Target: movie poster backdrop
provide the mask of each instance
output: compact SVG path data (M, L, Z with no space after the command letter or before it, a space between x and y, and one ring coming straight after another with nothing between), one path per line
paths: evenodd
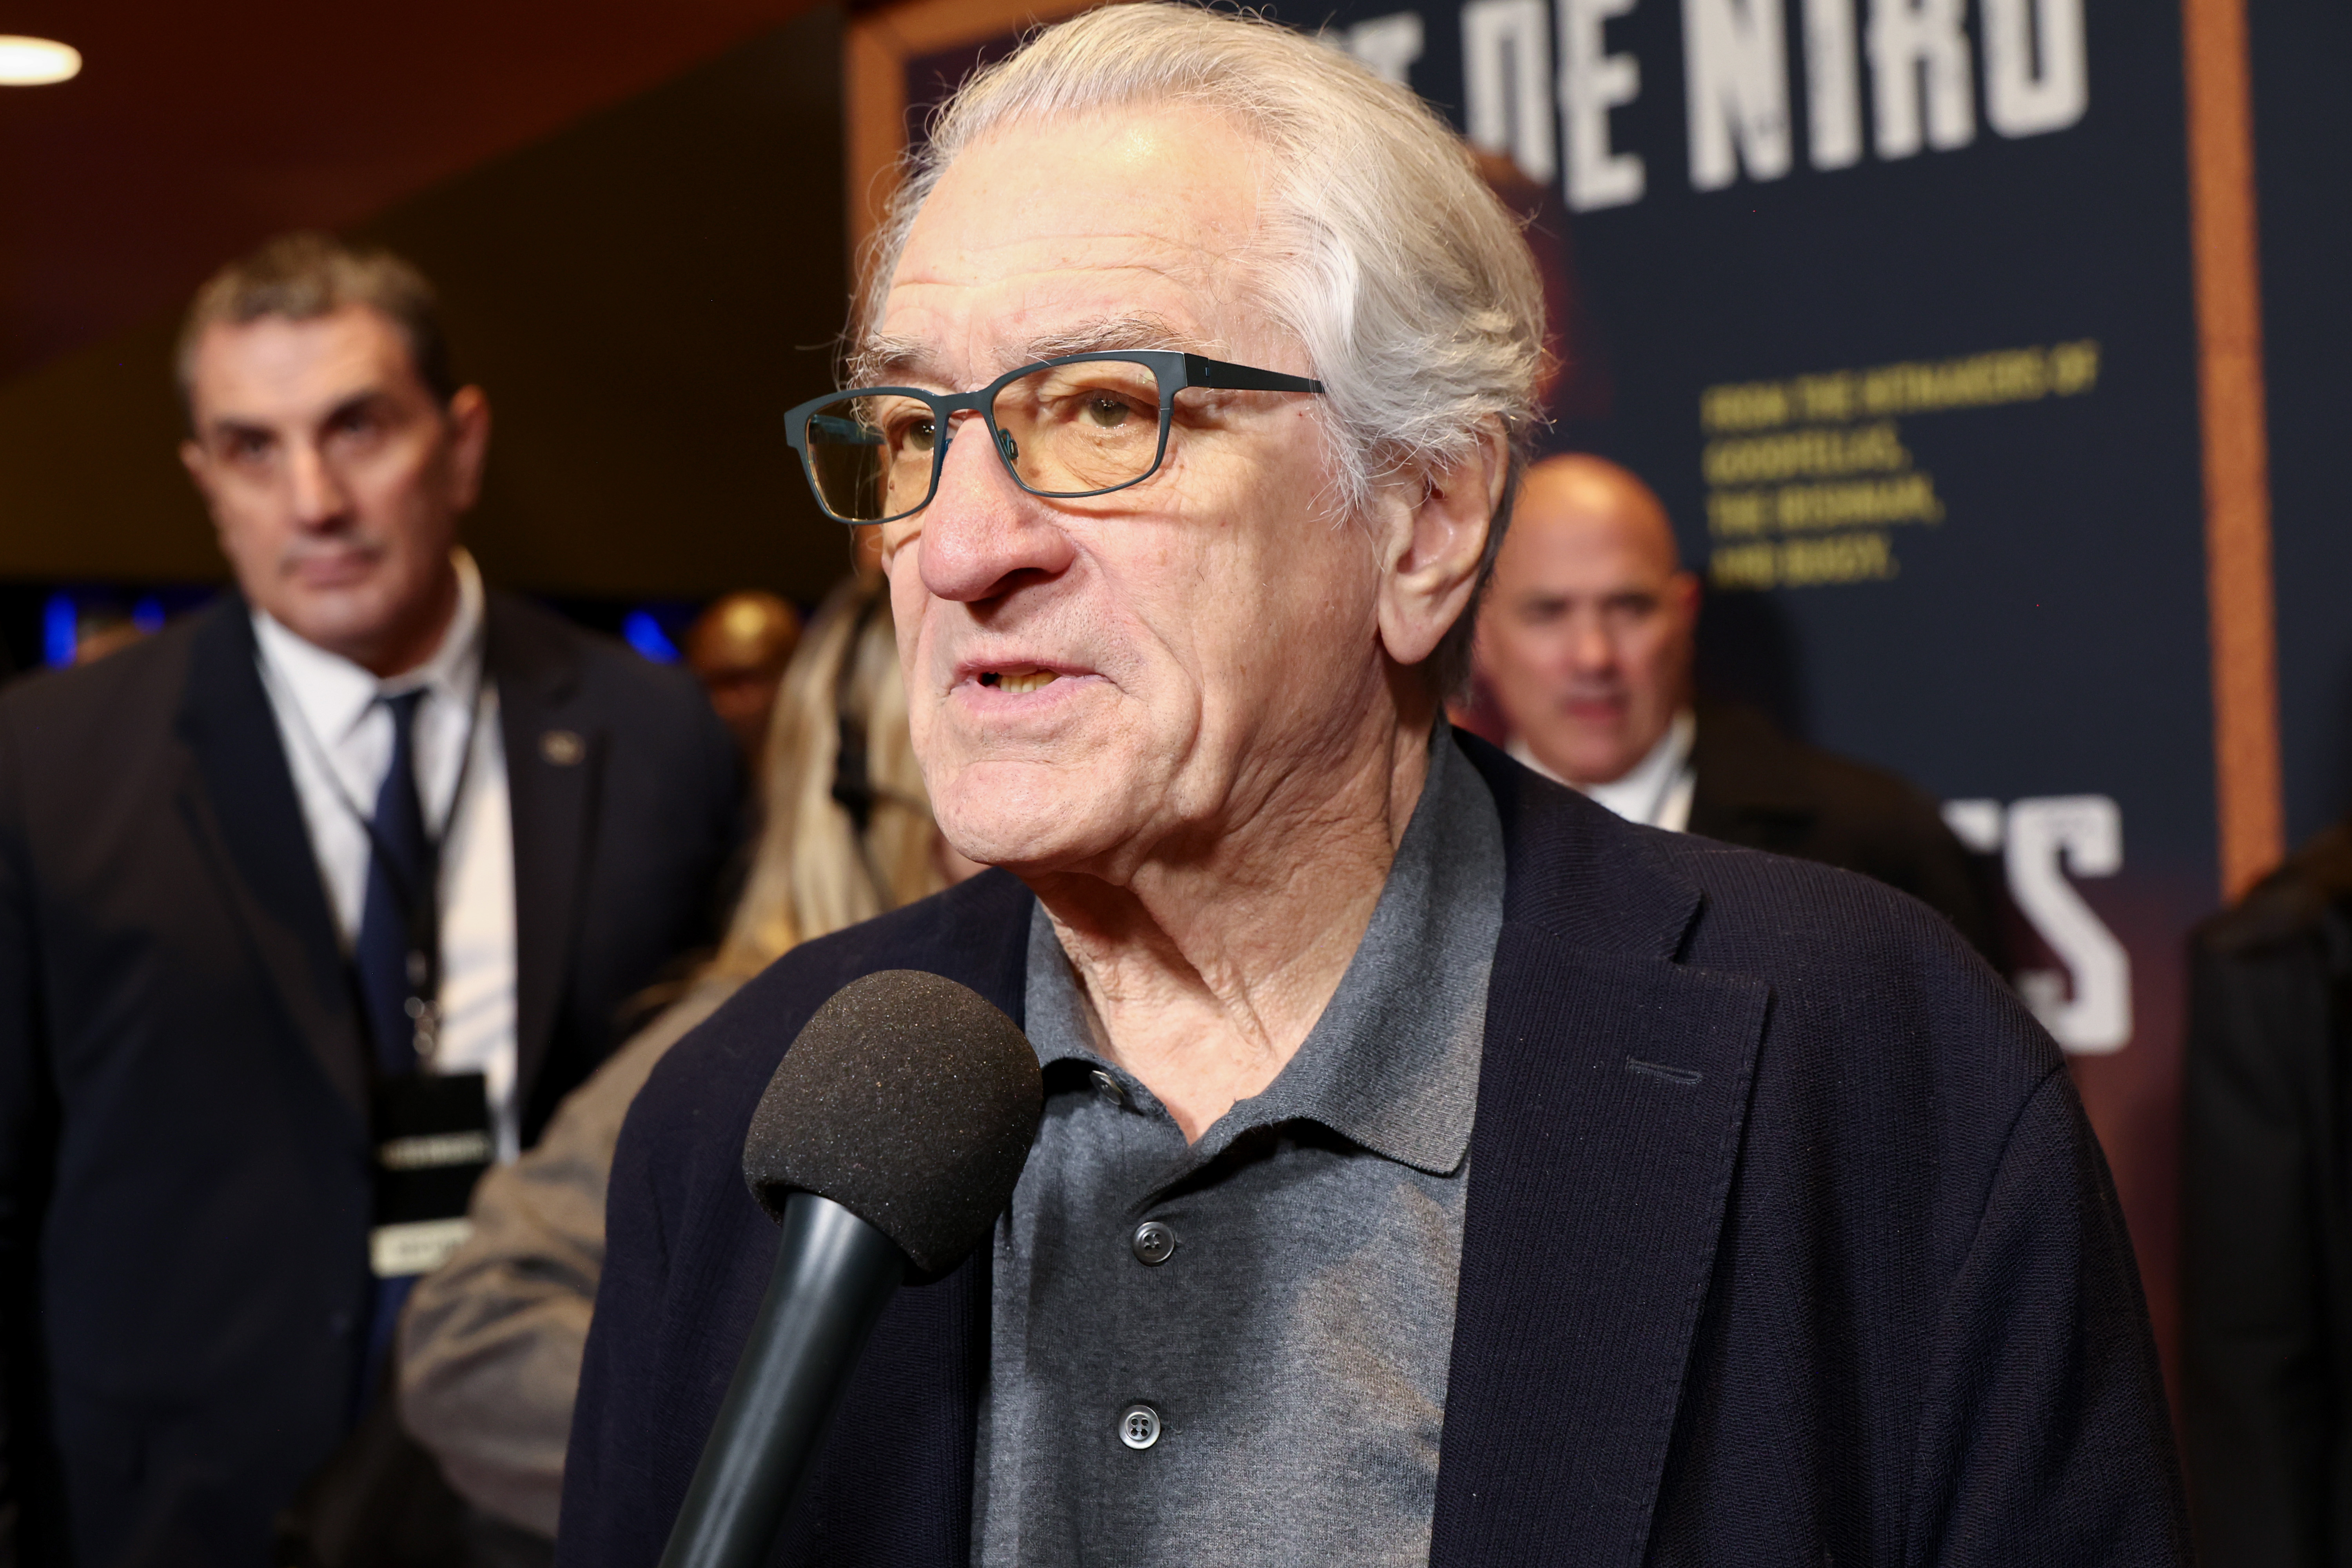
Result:
M2180 24L2173 7L2100 0L1523 0L1340 1L1297 22L1431 100L1482 153L1491 181L1529 216L1559 340L1547 450L1592 450L1633 468L1665 498L1687 562L1706 579L1701 679L1716 695L1760 705L1803 738L1903 773L1941 799L1955 832L2006 875L2015 985L2064 1047L2118 1181L2168 1363L2174 1349L2175 1191L2184 935L2217 904L2217 832ZM908 132L971 66L1011 47L1017 21L895 54Z

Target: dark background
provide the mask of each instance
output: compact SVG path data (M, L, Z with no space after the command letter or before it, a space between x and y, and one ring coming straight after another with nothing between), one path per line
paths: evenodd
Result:
M812 602L846 568L846 539L809 503L782 438L781 411L828 384L847 289L838 9L705 3L625 27L611 16L485 2L488 18L461 30L526 79L541 68L570 95L571 119L341 226L415 258L441 288L461 373L488 388L497 421L485 495L466 535L492 581L581 605L615 625L625 604L698 600L753 584ZM202 248L160 230L150 248L181 247L168 287L90 289L24 314L22 298L0 299L0 342L20 363L0 391L0 580L38 589L217 584L226 573L174 451L180 427L168 370L171 342L186 293L228 256L281 227L326 220L334 169L314 170L318 192L290 184L273 142L226 172L283 199L245 203L243 228L205 228ZM698 47L699 62L583 115L575 100L610 86L579 61L531 44L560 15L651 58ZM0 230L0 283L131 239L83 214L37 215ZM42 142L40 117L70 121L83 110L44 93L97 92L129 66L63 16L51 29L89 54L84 78L57 88L0 90L0 137ZM66 321L105 321L128 296L140 313L90 343L61 347ZM13 653L32 639L20 593L0 595L0 634ZM385 179L383 149L352 150L352 180ZM105 148L47 137L47 152L100 168ZM0 199L30 151L0 155ZM356 16L335 26L363 52L367 22ZM532 29L502 30L503 12L535 14ZM426 81L438 100L462 110L456 88ZM486 139L511 128L482 106ZM713 55L710 34L749 34ZM761 13L802 12L780 27Z

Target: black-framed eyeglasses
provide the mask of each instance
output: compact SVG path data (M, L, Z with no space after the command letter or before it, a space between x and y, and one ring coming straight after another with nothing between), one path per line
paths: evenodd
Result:
M1004 468L1024 489L1045 499L1069 500L1107 494L1140 482L1158 470L1167 449L1177 393L1186 388L1322 394L1325 386L1316 380L1222 362L1179 351L1124 351L1061 356L1022 366L973 393L952 395L898 385L853 388L809 401L786 413L787 433L820 505L835 521L855 526L892 521L920 510L936 495L954 414L978 414Z

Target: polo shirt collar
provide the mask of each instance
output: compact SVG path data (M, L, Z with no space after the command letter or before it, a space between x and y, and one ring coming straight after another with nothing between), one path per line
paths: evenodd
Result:
M1433 1175L1458 1170L1468 1150L1484 1039L1486 988L1502 922L1505 864L1500 819L1491 792L1440 721L1433 736L1430 773L1366 931L1333 997L1292 1060L1265 1091L1231 1108L1186 1153L1184 1173L1209 1163L1244 1133L1288 1121L1309 1121L1383 1158ZM1076 1058L1110 1070L1140 1108L1157 1109L1147 1091L1097 1054L1076 977L1041 905L1034 907L1028 987L1029 1035L1044 1066Z

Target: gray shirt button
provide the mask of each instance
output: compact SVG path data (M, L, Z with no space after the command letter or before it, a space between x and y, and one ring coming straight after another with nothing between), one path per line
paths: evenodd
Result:
M1091 1077L1097 1092L1102 1099L1114 1106L1124 1106L1127 1099L1125 1092L1116 1079L1107 1070L1097 1068L1092 1071Z
M1156 1266L1165 1262L1172 1254L1177 1245L1176 1237L1171 1228L1158 1221L1147 1220L1136 1227L1130 1238L1130 1246L1135 1257L1147 1266Z
M1139 1402L1129 1406L1120 1415L1118 1430L1120 1439L1126 1447L1138 1451L1149 1449L1156 1444L1161 1434L1161 1421L1159 1412L1150 1404Z

